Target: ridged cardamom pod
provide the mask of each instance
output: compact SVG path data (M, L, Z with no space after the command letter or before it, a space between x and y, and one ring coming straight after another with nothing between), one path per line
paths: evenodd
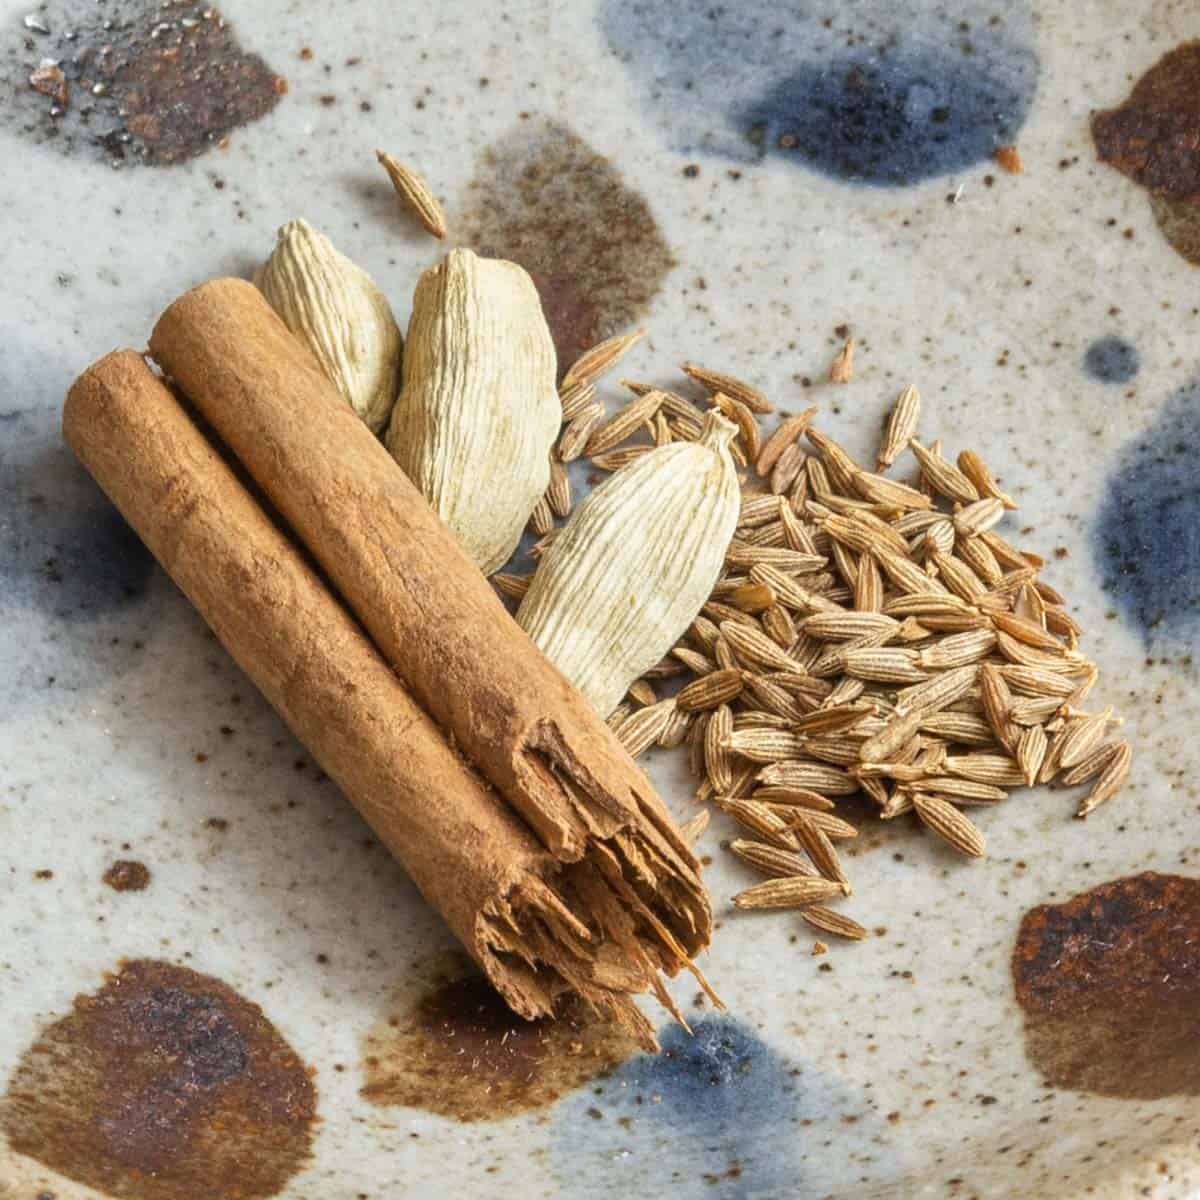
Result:
M387 300L364 270L338 251L327 237L300 218L281 226L274 251L255 275L255 284L291 331L310 348L328 377L372 431L378 433L386 425L396 398L401 369L402 337Z
M603 717L617 706L631 684L670 650L696 617L717 582L739 516L741 500L739 482L729 448L737 427L716 412L709 412L698 442L673 443L654 449L616 473L579 506L547 552L518 611L517 622Z
M561 423L561 407L555 385L556 361L553 343L533 281L519 265L502 260L480 258L467 249L457 249L421 276L416 288L403 368L403 382L386 438L387 449L457 537L470 558L488 575L510 558L532 511L549 483L549 455Z

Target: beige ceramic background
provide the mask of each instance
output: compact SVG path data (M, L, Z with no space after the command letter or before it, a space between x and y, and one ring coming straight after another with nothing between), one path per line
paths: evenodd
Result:
M694 357L751 377L786 408L804 400L796 375L819 376L834 347L833 327L848 321L862 342L851 386L812 391L833 434L864 454L892 395L912 378L927 398L923 430L985 451L1023 505L1030 546L1070 548L1048 577L1071 598L1105 676L1096 696L1121 706L1139 753L1127 794L1085 824L1071 821L1068 797L1040 791L979 815L992 851L985 862L965 865L925 839L889 833L853 859L854 914L888 933L817 960L797 919L734 916L726 898L748 878L717 846L731 831L718 818L705 839L720 927L704 968L744 1027L808 1074L810 1126L781 1134L798 1182L780 1196L1186 1197L1200 1185L1195 1097L1132 1102L1047 1089L1027 1061L1008 965L1017 923L1029 907L1138 870L1187 871L1198 847L1194 679L1169 656L1149 664L1137 630L1110 616L1087 532L1115 454L1196 371L1196 273L1162 241L1142 191L1095 161L1086 122L1091 108L1119 103L1134 78L1200 26L1185 3L1040 2L1032 29L1042 75L1019 145L1027 173L983 186L987 163L905 189L857 189L771 158L731 181L721 160L703 158L693 180L644 109L585 3L379 5L228 1L242 41L289 78L292 90L271 116L233 134L229 148L168 171L121 170L31 147L12 129L0 133L4 282L0 298L5 409L27 414L0 429L15 468L36 475L53 504L69 504L82 486L54 441L54 410L74 372L114 344L142 345L154 315L177 292L211 274L246 271L287 217L306 215L375 275L405 320L414 277L436 251L394 217L371 153L381 143L424 167L455 220L479 203L468 187L483 151L534 112L566 122L645 196L677 264L648 308L636 371L667 379L673 362ZM594 1133L577 1106L466 1126L414 1109L372 1109L358 1098L361 1036L389 1010L409 963L447 944L447 935L398 870L361 844L367 831L331 788L293 766L303 752L254 694L160 572L139 605L80 622L28 601L8 607L0 633L0 1077L47 1022L124 956L168 957L217 976L260 1004L316 1074L320 1116L312 1164L287 1187L289 1200L389 1196L653 1194L667 1154L687 1162L686 1135L634 1125L611 1156L576 1154ZM1079 371L1092 338L1115 330L1139 348L1142 372L1129 388L1105 387ZM11 1200L91 1194L0 1147L0 1194ZM99 881L123 842L154 871L148 891L118 896ZM677 816L691 815L690 786L669 755L650 766ZM686 1180L679 1194L753 1195ZM214 815L231 823L222 835L204 825ZM2 21L26 9L4 2Z

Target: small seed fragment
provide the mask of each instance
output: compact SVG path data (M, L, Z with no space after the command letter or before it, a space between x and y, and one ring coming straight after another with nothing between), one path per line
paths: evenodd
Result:
M832 361L828 371L828 377L831 382L841 384L847 383L852 379L855 344L854 338L847 338L845 342Z
M882 475L861 471L853 476L853 484L859 495L870 502L901 510L918 510L929 509L932 503L931 499L916 489Z
M721 623L721 632L738 656L747 662L786 671L803 670L802 665L797 663L756 625L747 625L727 620Z
M761 415L770 413L775 410L764 394L743 381L731 375L709 370L693 362L684 362L681 367L682 371L711 393L722 393L740 402L753 412Z
M790 492L807 461L807 455L797 444L791 444L784 449L771 471L769 485L771 493L775 495L785 495Z
M947 773L966 779L1002 787L1013 787L1022 785L1026 780L1025 773L1020 765L1007 755L976 753L948 755L945 766Z
M817 872L802 854L776 846L747 839L734 839L730 844L730 849L739 857L764 874L777 878L802 876L816 878Z
M988 497L967 505L954 515L952 519L957 532L965 537L977 536L987 531L1004 516L1004 507L998 499Z
M1073 786L1085 782L1099 774L1119 751L1121 743L1113 742L1097 747L1075 765L1061 774L1059 781L1063 786Z
M553 512L547 499L543 495L535 504L529 519L529 527L540 536L550 533L554 528Z
M801 909L800 916L811 925L825 932L851 940L863 940L868 936L868 932L860 923L845 915L822 905L812 905Z
M522 599L530 584L532 576L498 572L490 577L492 583L502 595L518 600Z
M854 677L869 681L899 683L909 683L922 682L928 678L927 673L918 666L918 652L898 647L889 648L869 647L842 652L842 664L844 671Z
M1014 500L1000 489L983 460L974 450L966 449L958 455L958 467L972 481L981 497L990 497L1000 500L1006 509L1012 510L1018 508Z
M786 608L778 604L774 604L763 613L761 618L764 629L770 638L782 648L789 650L798 637L795 625Z
M876 459L876 470L881 470L892 465L896 458L909 443L916 431L919 419L921 404L919 392L915 386L909 384L901 391L889 416L885 432Z
M782 806L792 806L812 811L829 812L834 808L834 801L811 790L773 786L755 788L751 798L758 802L771 805L777 810Z
M616 732L617 737L631 757L636 758L653 746L670 720L675 707L675 700L669 699L637 710L624 721Z
M556 516L564 518L570 515L572 505L571 486L567 473L561 461L551 457L550 468L550 482L545 497L552 511Z
M565 388L578 381L594 382L614 366L636 344L646 336L645 330L637 330L630 333L610 337L587 350L573 363L564 376L562 386Z
M770 843L784 849L799 851L799 843L786 820L776 814L767 805L755 800L723 796L716 799L717 804L736 821Z
M566 426L559 438L555 453L559 460L564 463L572 462L583 453L588 440L601 419L604 411L601 403L591 403L578 410Z
M800 623L804 633L823 641L844 641L879 632L894 633L899 629L899 622L892 617L880 613L842 610L818 612L807 617Z
M435 237L441 239L446 235L447 225L444 213L432 190L422 176L412 169L397 161L394 157L382 150L376 150L377 159L388 175L397 194L426 230Z
M661 393L654 391L631 401L598 425L588 440L586 454L592 458L616 447L656 414L661 398Z
M859 789L857 781L846 772L834 767L814 762L798 761L782 761L763 768L757 777L761 784L813 791L830 796L850 795Z
M986 804L995 803L1008 798L1007 790L997 786L957 776L930 776L920 781L920 789L924 792L935 792L939 794L952 797L960 804Z
M751 582L737 586L728 597L728 602L747 613L760 614L771 608L776 602L776 595L769 585Z
M660 748L669 749L674 749L684 744L688 736L693 718L692 714L680 711L677 706L657 739L657 744Z
M559 388L559 394L562 411L562 418L564 422L569 422L579 415L583 410L596 403L596 389L594 384L586 381L578 381L565 388ZM601 415L603 412L603 405L597 405Z
M981 831L963 814L949 802L934 795L917 792L912 795L913 806L923 824L962 854L972 857L982 857L986 849L986 841Z
M1036 782L1044 762L1048 746L1048 740L1044 728L1038 724L1023 728L1017 740L1015 755L1024 777L1024 782L1029 786L1033 786Z
M951 500L966 504L978 501L981 497L973 482L957 467L937 453L921 444L915 437L909 440L909 446L920 464L923 476L927 479L934 489Z
M1082 761L1102 743L1113 715L1110 707L1099 713L1092 714L1082 713L1073 716L1069 723L1059 751L1059 765L1064 768L1073 767Z
M706 771L709 779L718 793L728 793L732 786L732 763L729 751L724 747L733 732L732 712L727 704L720 704L711 714L705 730L704 757Z
M804 876L771 879L740 892L733 897L733 902L737 907L747 909L766 909L797 908L830 899L841 892L841 885L829 880Z
M693 846L707 829L710 818L710 811L706 807L682 825L679 831L682 839L688 846Z
M738 427L739 433L746 456L749 461L756 461L761 449L761 437L755 415L746 405L718 390L712 397L712 403L717 408Z
M648 444L630 446L590 456L594 467L610 472L616 472L632 464L656 448Z
M825 833L811 817L801 810L797 810L791 821L791 827L801 845L821 875L840 884L845 895L850 895L852 889L833 844Z
M1097 777L1091 790L1080 803L1076 815L1084 818L1097 807L1112 798L1122 787L1128 775L1132 759L1132 749L1129 742L1121 741Z
M770 473L786 449L796 443L818 411L813 407L784 419L764 442L755 465L758 474L765 477ZM735 394L726 390L726 394ZM742 396L742 403L746 402Z

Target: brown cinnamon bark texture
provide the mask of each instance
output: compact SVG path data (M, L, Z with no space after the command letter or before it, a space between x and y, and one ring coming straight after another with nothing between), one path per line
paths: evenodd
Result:
M324 571L417 702L561 863L581 863L583 870L563 872L591 908L605 908L599 923L643 970L653 963L673 973L709 940L711 914L696 863L654 789L607 727L516 625L488 584L420 494L250 284L221 278L188 292L165 311L150 337L151 352L253 478ZM464 486L487 487L487 479L464 482Z
M131 351L120 351L92 366L72 387L64 413L65 438L244 670L365 817L514 1009L529 1018L551 1012L555 996L569 988L611 1012L652 1046L653 1032L627 994L655 986L650 960L662 957L661 948L647 954L635 926L593 868L578 863L566 873L498 794L461 759L292 543L243 485L164 383Z

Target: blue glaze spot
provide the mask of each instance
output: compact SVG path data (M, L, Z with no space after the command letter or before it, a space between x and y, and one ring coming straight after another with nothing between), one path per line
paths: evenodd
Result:
M152 577L154 559L112 505L61 443L56 412L27 411L9 414L0 429L0 506L5 518L0 524L0 608L34 606L59 619L86 621L136 603L145 595Z
M119 609L141 599L147 591L154 564L153 557L116 509L100 494L91 503L80 507L70 514L46 545L50 553L40 566L40 574L50 587L47 598L51 606L67 617L90 617ZM53 588L61 589L63 603L55 604Z
M1083 359L1083 369L1092 378L1105 383L1122 384L1129 382L1137 375L1140 368L1140 357L1135 346L1120 337L1110 335L1094 341L1085 352Z
M827 1122L837 1127L839 1143L878 1138L879 1124L847 1091L845 1085L805 1065L791 1063L737 1019L729 1016L709 1016L694 1022L692 1036L674 1024L660 1032L661 1054L635 1057L558 1107L556 1119L564 1162L569 1162L574 1195L590 1194L600 1181L615 1195L668 1194L677 1199L742 1200L746 1197L803 1197L823 1195L837 1187L829 1156L818 1149L827 1132L809 1139L806 1129ZM841 1118L851 1113L862 1120L848 1127Z
M996 147L1012 141L1025 115L1028 103L1005 76L990 76L968 64L927 51L896 52L879 56L850 56L826 65L813 64L782 81L744 114L744 122L761 138L763 151L784 154L837 179L887 186L902 186L960 170L992 155Z
M1200 479L1194 449L1200 436L1200 384L1198 380L1173 397L1154 424L1122 452L1111 478L1094 526L1094 544L1104 583L1122 617L1140 628L1147 645L1158 643L1191 652L1200 636Z
M781 6L771 0L749 0L723 7L704 0L603 0L600 24L646 103L681 152L709 152L745 162L774 153L841 180L897 187L955 172L989 157L998 146L1014 141L1028 113L1039 75L1028 5L1020 2L997 6L966 0L949 10L934 0L878 0L818 10L800 2Z

